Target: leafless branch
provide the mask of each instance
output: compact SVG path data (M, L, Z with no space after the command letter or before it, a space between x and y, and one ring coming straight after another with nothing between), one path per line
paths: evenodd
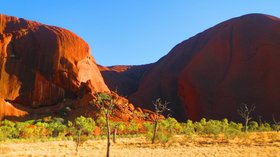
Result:
M245 126L245 132L247 132L248 125L249 121L253 118L251 116L250 118L251 111L252 113L255 109L255 105L252 104L249 108L247 104L243 103L243 107L241 106L237 111L240 116L244 119L245 123L244 122Z

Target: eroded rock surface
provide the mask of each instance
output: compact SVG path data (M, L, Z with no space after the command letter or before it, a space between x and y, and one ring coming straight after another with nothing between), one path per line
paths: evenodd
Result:
M1 13L0 18L0 98L11 104L18 104L25 107L34 109L42 107L53 106L67 98L77 98L82 83L89 81L91 90L97 92L110 91L104 82L99 70L94 59L91 55L89 45L82 39L70 31L58 27L45 25L40 23L19 18L3 15ZM5 115L3 107L5 101L1 101L1 113Z

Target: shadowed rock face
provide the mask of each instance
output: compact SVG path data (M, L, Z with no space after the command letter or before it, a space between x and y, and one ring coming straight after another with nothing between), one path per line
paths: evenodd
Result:
M153 108L151 102L159 97L171 102L170 106L173 111L173 116L181 120L188 118L193 120L197 120L203 117L217 119L226 117L235 120L240 120L237 110L241 103L255 104L256 109L253 113L255 117L261 116L266 120L270 121L273 114L278 119L280 119L280 33L280 19L271 16L259 14L251 14L229 20L213 27L177 45L165 56L158 61L154 65L143 77L138 90L128 98L134 103L147 108Z
M88 82L90 84L91 90L96 92L105 91L109 91L101 75L93 57L91 56L88 44L78 36L68 30L57 27L45 25L36 22L14 17L4 15L0 15L0 98L11 103L19 104L26 107L37 108L47 106L51 106L61 101L65 98L74 98L78 96L82 82ZM3 110L2 106L1 113Z
M121 66L123 65L109 67L99 66L100 71L107 85L111 91L114 91L123 96L129 96L133 93L137 91L138 88L141 81L142 76L148 71L153 64L146 64L148 65L128 66Z

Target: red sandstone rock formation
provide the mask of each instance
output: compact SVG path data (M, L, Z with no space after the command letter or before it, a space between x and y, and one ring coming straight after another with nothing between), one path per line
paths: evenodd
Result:
M259 14L251 14L229 20L215 26L179 44L175 47L165 56L156 63L143 78L139 88L130 98L134 103L149 108L153 108L151 102L159 97L171 102L171 109L174 111L173 116L179 119L184 119L187 117L194 120L197 120L203 117L212 118L228 118L236 120L240 117L237 113L237 109L242 103L255 104L256 109L253 113L255 117L260 116L269 121L273 115L280 120L280 19L271 16Z
M146 64L148 65L130 66L112 66L110 67L98 66L103 77L107 85L111 91L114 91L123 96L129 96L137 90L142 77L153 64Z
M46 25L36 22L14 17L4 15L0 15L0 81L1 115L13 115L12 110L8 110L4 109L7 104L3 100L8 101L10 105L17 104L29 108L37 108L49 106L53 106L60 102L66 98L76 98L80 90L81 84L88 81L92 91L100 92L101 91L109 91L101 75L93 57L91 56L89 47L87 43L75 34L65 29L53 26ZM22 112L15 112L16 117L18 114Z
M153 118L153 112L147 111L136 115L134 107L127 99L116 94L110 91L104 82L99 70L93 57L91 56L88 44L75 34L65 29L46 25L35 22L4 15L0 15L0 110L0 120L5 117L11 117L18 120L31 118L38 118L44 116L52 115L56 116L60 112L66 112L67 107L67 118L71 119L81 115L94 117L99 116L99 109L90 103L95 99L94 92L106 92L111 94L117 101L113 119L127 121L132 120L144 120L146 112ZM135 73L125 72L128 78L130 77L138 79L139 73ZM112 68L119 72L121 68ZM129 71L126 68L122 71Z

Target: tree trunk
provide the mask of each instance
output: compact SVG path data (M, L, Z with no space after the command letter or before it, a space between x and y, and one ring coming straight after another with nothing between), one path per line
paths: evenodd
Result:
M249 119L247 118L246 117L245 124L245 132L247 132L248 128L248 123Z
M116 139L117 129L118 128L114 127L113 138L113 142L116 143Z
M78 135L76 143L76 153L78 156L78 151L80 143L80 141L81 131L79 129L78 134Z
M152 144L154 144L157 130L158 120L158 114L156 114L155 124L154 127L152 140Z
M107 134L107 150L106 157L107 157L111 156L109 155L110 153L110 144L111 146L110 139L110 132L109 117L109 111L107 108L106 113L106 120Z

